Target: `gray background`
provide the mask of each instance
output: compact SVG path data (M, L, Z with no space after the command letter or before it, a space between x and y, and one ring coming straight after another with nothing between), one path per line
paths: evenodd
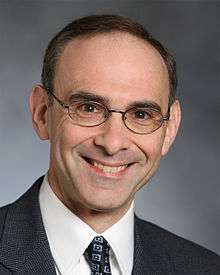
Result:
M32 86L39 82L43 52L50 38L61 28L71 20L78 17L94 13L115 13L125 15L137 20L142 23L174 53L178 63L179 81L178 95L182 105L183 118L180 131L176 141L169 154L162 162L159 172L143 190L137 195L136 210L139 215L180 235L220 253L220 221L219 214L220 206L219 161L220 151L219 147L220 133L220 94L219 90L220 62L220 45L219 30L220 2L212 1L94 1L0 1L0 170L0 206L13 201L25 191L37 177L46 172L48 165L48 143L40 141L33 131L27 102Z

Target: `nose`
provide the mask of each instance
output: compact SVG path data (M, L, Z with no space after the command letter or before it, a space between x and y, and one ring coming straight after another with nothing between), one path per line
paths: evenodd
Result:
M111 114L111 115L106 122L102 125L99 125L103 128L102 129L101 133L96 135L94 139L94 141L95 145L103 148L108 155L114 155L118 153L118 152L122 150L126 150L130 147L131 143L129 139L129 135L128 130L125 126L123 122L120 114Z

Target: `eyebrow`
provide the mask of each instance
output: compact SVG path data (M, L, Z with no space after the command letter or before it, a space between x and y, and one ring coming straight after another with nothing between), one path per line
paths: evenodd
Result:
M159 104L153 101L145 100L143 101L135 101L130 104L129 103L129 108L151 108L161 112L161 108Z
M79 100L92 101L100 103L107 106L110 106L110 99L107 97L98 95L93 92L87 91L79 91L75 92L72 92L71 97L70 95L69 101L71 102ZM157 103L153 101L145 100L141 101L135 101L129 104L126 109L135 108L152 108L161 112L161 108L158 103Z
M108 105L110 101L107 97L96 95L95 93L87 91L76 91L78 92L73 92L69 99L70 102L78 100L93 101L106 105Z

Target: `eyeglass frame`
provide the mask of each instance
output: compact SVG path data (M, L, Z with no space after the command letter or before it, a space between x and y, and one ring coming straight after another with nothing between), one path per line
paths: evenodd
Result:
M128 111L132 109L134 109L134 107L130 108L125 111L120 111L112 109L108 109L105 105L94 101L94 103L103 107L104 107L107 112L107 116L106 117L101 123L93 125L85 125L75 124L83 127L95 127L100 125L106 122L110 116L111 113L120 113L122 116L122 120L125 127L135 134L144 135L150 134L161 128L164 122L169 120L170 118L170 107L169 105L168 110L165 116L159 111L154 109L155 108L149 108L157 112L161 117L161 124L159 127L148 133L140 133L133 130L128 127L125 121L126 121L125 116ZM46 93L47 91L48 95L52 95L55 100L60 104L60 106L66 109L68 109L68 114L71 120L73 120L70 114L70 106L71 105L67 104L61 100L52 92L48 89L46 89ZM91 102L93 102L92 100Z

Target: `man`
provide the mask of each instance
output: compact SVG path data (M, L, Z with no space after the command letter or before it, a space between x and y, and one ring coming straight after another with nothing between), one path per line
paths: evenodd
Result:
M71 23L53 38L48 47L45 55L42 74L42 84L35 86L29 99L34 128L41 139L50 141L50 163L47 175L41 178L16 202L1 209L0 214L0 274L66 274L94 274L98 275L111 274L115 275L142 274L220 274L220 258L216 254L138 218L133 213L133 203L136 192L153 176L159 165L161 157L167 153L175 138L180 122L180 106L175 94L177 80L174 60L167 50L144 29L141 25L123 17L111 15L101 15L82 18Z

